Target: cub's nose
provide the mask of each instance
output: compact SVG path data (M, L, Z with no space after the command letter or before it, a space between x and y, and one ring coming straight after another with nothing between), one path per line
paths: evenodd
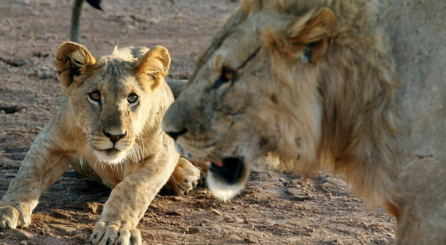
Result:
M167 134L175 140L180 136L186 133L188 130L189 129L185 128L181 130L176 132L174 131L166 131Z
M105 136L109 138L113 143L115 143L126 136L126 132L122 133L113 134L104 130L103 132Z

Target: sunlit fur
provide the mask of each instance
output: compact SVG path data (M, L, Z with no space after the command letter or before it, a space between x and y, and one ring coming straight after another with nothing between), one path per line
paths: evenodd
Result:
M86 53L85 49L80 49L70 54L68 65L74 64L78 65L82 74L76 77L66 89L66 93L70 98L71 108L77 116L76 122L88 137L90 145L98 161L110 164L118 164L124 162L127 157L133 158L132 161L141 161L143 156L139 145L147 144L140 141L146 140L147 136L155 130L159 120L156 115L164 111L166 106L155 107L150 105L157 104L159 99L152 95L152 90L156 88L166 71L159 59L148 59L144 54L150 55L147 48L129 48L119 49L115 48L114 52L109 56L103 57L91 66L85 65L92 60L97 60ZM113 142L103 133L107 131L125 133L125 137L116 142L115 151L107 151L113 148ZM130 92L139 94L138 106L129 104L126 100ZM101 103L87 99L87 94L96 90L101 93ZM152 74L155 80L151 81L152 77L147 74ZM101 111L100 116L91 114L96 114ZM135 66L139 69L135 72ZM169 64L170 60L165 63Z
M279 170L300 173L313 174L324 168L343 174L352 181L354 190L368 201L393 202L395 195L392 144L397 137L398 117L394 101L397 84L393 76L394 64L379 30L374 30L371 13L375 8L374 1L296 1L243 1L239 9L216 35L209 46L200 53L197 70L190 82L166 116L165 128L187 125L189 133L176 140L185 155L191 154L193 158L219 158L239 154L254 160L268 152L271 159L280 162ZM258 56L241 71L242 75L233 85L224 85L216 91L208 91L220 74L223 67L237 67L252 53L257 46L262 48ZM203 138L216 140L215 151L209 152L200 151L195 142ZM185 118L172 118L180 109L202 107L201 115L196 111L192 114L181 113ZM305 51L312 48L312 60L306 60ZM210 117L210 112L218 115ZM308 43L316 43L311 47Z
M103 244L111 242L115 244L141 244L141 235L136 227L150 203L167 181L175 194L181 194L193 188L200 176L200 171L175 151L173 140L162 131L161 124L164 113L174 99L172 92L164 79L170 66L170 56L166 48L159 46L152 49L131 47L114 50L112 54L97 59L82 45L71 42L64 42L59 48L56 54L55 65L65 92L68 98L38 136L27 155L16 178L11 182L8 191L0 202L0 229L22 227L28 226L31 221L31 212L36 207L41 192L58 179L71 164L77 172L102 182L113 189L105 205L100 219L97 223L90 240L90 244ZM137 95L137 100L128 99L132 95Z
M441 67L444 52L435 53L445 38L434 35L435 31L412 35L408 24L401 23L400 17L407 20L413 16L387 16L390 6L392 13L422 15L435 7L423 2L425 9L418 5L400 5L403 1L369 0L245 0L198 56L196 70L185 88L166 113L162 128L168 132L185 132L176 139L177 148L191 159L218 161L230 157L243 157L247 165L257 161L268 162L278 170L312 175L322 170L328 170L346 177L355 192L369 204L377 202L398 219L395 243L400 245L417 244L446 244L446 239L446 180L445 171L446 157L444 145L446 126L444 121L445 79L431 67ZM407 45L405 38L416 37L418 41L437 43L433 46L413 43ZM234 74L234 80L221 82L220 76L229 70ZM397 55L398 75L404 78L398 81L393 54ZM225 182L218 182L217 193L224 188ZM432 23L423 23L427 30L433 30ZM416 61L408 61L409 57L415 57ZM396 40L386 40L397 35Z

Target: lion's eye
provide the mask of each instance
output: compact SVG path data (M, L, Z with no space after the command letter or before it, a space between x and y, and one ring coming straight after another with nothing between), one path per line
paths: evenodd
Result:
M127 101L131 104L136 103L138 100L138 96L135 94L133 93L129 95L127 99Z
M89 98L93 101L99 102L101 99L101 95L99 91L94 91L88 94Z
M228 71L226 70L222 72L222 80L225 82L232 80L233 76L234 78L234 73L232 71Z
M233 80L234 76L234 72L226 69L225 68L222 72L221 76L218 79L214 84L214 86L213 86L215 89L220 87L221 85L225 83Z

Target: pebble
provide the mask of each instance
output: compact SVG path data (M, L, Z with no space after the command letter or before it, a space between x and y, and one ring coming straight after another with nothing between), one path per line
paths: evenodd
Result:
M250 235L249 236L246 240L245 238L245 242L249 243L253 243L258 244L258 241L254 236Z
M93 202L91 203L87 203L87 206L90 211L94 214L101 214L103 209L103 206L105 205L98 203Z
M196 227L191 227L193 228L189 228L187 232L187 234L195 234L200 233L200 229Z
M211 209L210 212L215 214L219 216L222 216L222 213L219 211L215 209Z

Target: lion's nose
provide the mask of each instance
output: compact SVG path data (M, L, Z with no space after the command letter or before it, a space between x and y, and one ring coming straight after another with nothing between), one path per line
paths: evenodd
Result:
M181 101L177 100L170 106L165 115L162 123L162 127L165 132L171 137L176 140L181 136L189 132L193 131L191 127L192 123L191 116L189 112L188 114L186 108L185 110L186 103L181 103Z
M167 134L175 140L180 136L186 133L188 130L189 129L185 128L181 130L176 132L174 131L170 131L166 132Z
M103 132L105 136L109 138L113 143L115 143L126 136L126 132L122 134L112 134L108 132L107 132L104 130Z

